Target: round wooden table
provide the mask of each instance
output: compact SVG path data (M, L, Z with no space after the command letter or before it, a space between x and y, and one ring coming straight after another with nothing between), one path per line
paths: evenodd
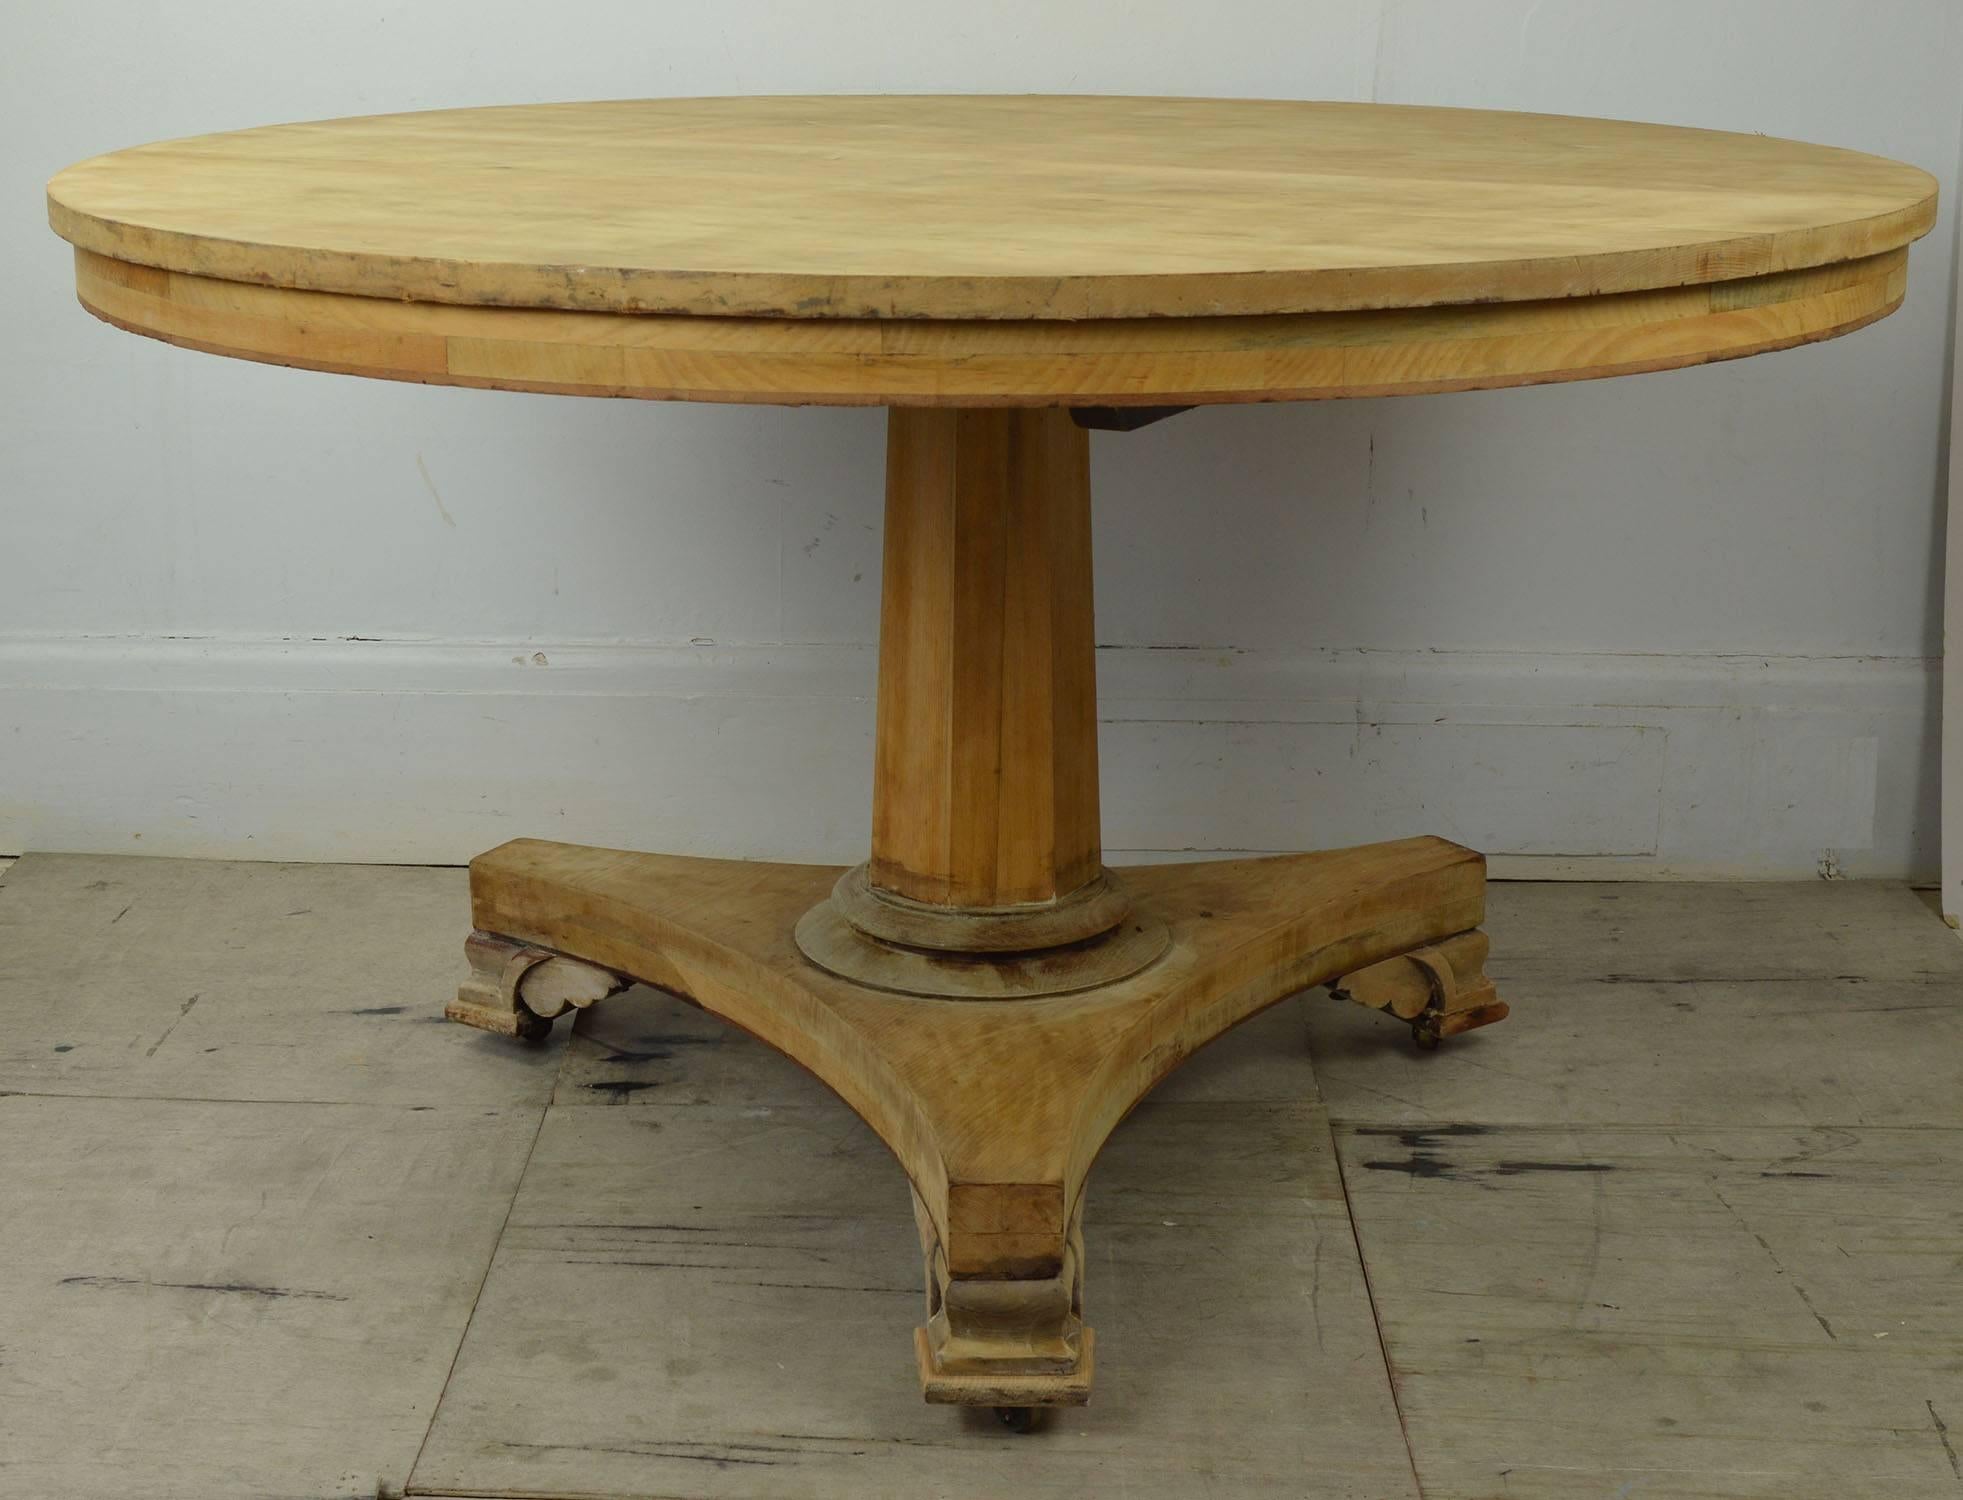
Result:
M1107 871L1100 856L1087 428L1127 428L1194 404L1466 390L1652 371L1790 347L1858 329L1901 303L1909 244L1932 226L1936 184L1923 171L1863 154L1760 137L1551 116L1282 101L929 96L662 100L449 111L288 125L137 147L72 166L48 188L52 226L74 244L80 300L118 327L237 358L394 379L586 395L889 407L884 577L871 858L852 870L685 858L520 839L473 861L471 971L448 1015L522 1037L637 980L675 992L753 1032L818 1074L891 1145L911 1181L926 1260L927 1317L914 1342L927 1399L1026 1410L1087 1399L1094 1346L1081 1312L1083 1183L1108 1133L1141 1096L1203 1043L1286 994L1325 984L1436 1041L1506 1015L1484 976L1482 856L1424 837L1327 853Z

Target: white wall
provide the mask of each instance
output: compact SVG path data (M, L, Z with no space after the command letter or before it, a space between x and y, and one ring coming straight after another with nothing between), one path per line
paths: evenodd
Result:
M1949 642L1963 642L1963 466L1949 465L1942 676L1941 837L1940 908L1948 925L1963 931L1963 651L1950 651ZM1963 390L1952 378L1949 434L1956 434L1963 426ZM1963 265L1958 265L1957 297L1963 300Z
M1645 4L1472 0L1023 3L525 3L485 0L76 4L9 14L0 78L0 848L452 861L518 832L694 851L850 860L862 854L867 816L882 420L878 413L609 403L371 383L211 359L116 333L76 309L65 248L44 228L41 183L70 160L140 140L296 118L477 103L674 93L943 90L1142 92L1382 99L1636 117L1822 140L1915 161L1944 182L1942 224L1914 253L1909 306L1876 329L1803 352L1631 380L1502 393L1199 411L1137 434L1095 439L1108 845L1117 851L1297 847L1436 829L1485 846L1517 872L1901 874L1935 869L1939 530L1963 15L1950 0L1657 0Z

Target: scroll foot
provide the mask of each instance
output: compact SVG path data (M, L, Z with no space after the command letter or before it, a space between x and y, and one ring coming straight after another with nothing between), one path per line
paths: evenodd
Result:
M1424 1049L1436 1048L1443 1039L1507 1018L1509 1006L1497 998L1492 982L1482 972L1490 944L1484 932L1473 930L1383 961L1339 978L1328 985L1332 996L1383 1012L1409 1024L1415 1044Z
M632 981L614 972L546 949L478 930L466 940L465 951L471 971L445 1012L446 1018L502 1035L541 1041L550 1031L554 1019L570 1010L584 1008L627 987Z

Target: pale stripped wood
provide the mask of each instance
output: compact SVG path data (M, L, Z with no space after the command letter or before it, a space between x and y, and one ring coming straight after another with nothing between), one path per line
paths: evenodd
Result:
M1324 314L1060 321L901 322L688 317L470 307L278 289L154 269L77 250L77 292L85 308L114 325L192 349L296 367L425 383L583 395L755 403L923 406L1194 404L1429 393L1599 378L1688 366L1801 345L1855 330L1895 310L1906 292L1907 251L1741 281L1557 300Z
M1116 926L1092 939L1047 946L1028 933L1026 949L1005 949L992 945L1003 929L995 909L943 908L937 914L936 948L921 948L880 938L876 931L860 926L840 902L837 893L805 914L793 932L799 951L821 969L864 986L909 997L977 1001L1023 1000L1091 991L1130 977L1162 957L1171 936L1160 920L1132 909L1121 888L1099 882L1126 907ZM1020 910L1076 916L1080 909L1074 903L1055 908L1033 907Z
M536 1039L548 1033L551 1020L573 1009L584 1009L626 987L626 981L611 972L499 938L477 934L465 943L470 972L445 1012L447 1018L504 1035Z
M1073 942L1115 928L1130 908L1121 885L1104 870L1060 899L1020 905L958 909L959 922L950 922L950 907L911 900L871 885L869 861L848 872L834 887L829 905L852 928L886 942L929 951L953 951L967 954L1027 952Z
M0 1095L0 1128L15 1145L0 1163L0 1289L7 1312L0 1375L0 1494L11 1500L125 1500L134 1495L215 1500L404 1494L543 1115L543 1101L507 1106ZM255 928L235 943L217 944L223 926L184 925L163 936L165 954L235 975L264 970L281 958L277 926ZM77 1049L118 1046L110 1004L124 988L97 973L41 999L53 1011L79 992L95 1002L70 1014ZM249 1022L264 1034L284 1020L279 988L258 985ZM329 1053L319 1069L330 1090L348 1098L359 1092L358 1068ZM382 962L413 968L423 950L385 932ZM450 1054L474 1050L459 1028L418 1025L418 1031L451 1034ZM89 931L56 923L60 940L75 952ZM185 861L115 860L104 864L200 868ZM435 895L429 871L405 871ZM254 866L267 895L281 882ZM359 904L330 911L353 920ZM384 872L343 867L364 879Z
M963 1300L950 1289L966 1281L1016 1282L1024 1311L1080 1301L1081 1256L1071 1255L1084 1181L1109 1132L1146 1091L1200 1046L1283 996L1476 928L1484 910L1483 860L1439 839L1416 839L1325 854L1133 869L1123 876L1140 910L1170 927L1168 954L1143 972L1090 992L1032 1001L928 1001L866 989L812 967L792 943L791 924L828 892L840 872L821 867L691 859L519 840L472 863L472 915L479 930L554 951L681 994L750 1031L816 1073L887 1142L910 1177L932 1239L927 1265L955 1326L936 1336L959 1356L922 1374L990 1374L1034 1376L1019 1388L1024 1405L1060 1399L1054 1362L1032 1367L1026 1327L1003 1343L1001 1310L990 1307L962 1325ZM1074 1332L1059 1326L1061 1346L1074 1348Z
M12 1092L493 1108L522 1102L543 1106L553 1090L552 1054L514 1047L456 1045L453 1028L431 1024L429 1002L457 985L455 936L468 894L463 871L33 854L6 870L0 906L0 1095Z
M1076 96L879 96L645 100L430 112L278 126L136 147L69 167L48 185L51 223L80 247L143 265L285 287L464 304L800 318L1119 318L1330 311L1583 296L1727 280L1869 256L1905 245L1934 223L1936 183L1917 168L1853 152L1756 136L1568 117L1351 103Z
M871 874L872 885L916 902L980 908L1060 901L1093 879L1100 869L1088 435L1061 410L895 411L890 414Z
M1492 1125L1416 1120L1338 1132L1347 1188L1421 1482L1427 1500L1563 1500L1586 1495L1745 1500L1944 1500L1963 1491L1955 1444L1963 1426L1963 1282L1955 1271L1963 1234L1963 1128L1872 1129L1857 1123L1773 1129ZM1605 1048L1626 1095L1645 1093L1640 1052ZM1910 1076L1924 1071L1911 1052L1891 1052L1891 1067ZM1751 1090L1740 1113L1763 1111L1778 1095ZM1809 1048L1796 1066L1832 1065Z

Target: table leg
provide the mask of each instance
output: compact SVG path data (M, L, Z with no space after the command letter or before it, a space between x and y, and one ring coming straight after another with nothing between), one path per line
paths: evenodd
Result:
M1421 838L1324 853L1106 871L1098 833L1087 438L1064 411L893 411L890 422L886 556L872 859L855 869L680 858L521 839L472 861L472 973L448 1015L507 1035L537 1035L554 1015L601 999L633 978L671 991L747 1029L816 1073L889 1144L911 1180L926 1261L928 1312L915 1344L926 1399L1016 1409L1087 1400L1094 1340L1083 1322L1081 1200L1091 1164L1116 1123L1162 1078L1207 1041L1286 995L1320 984L1399 1019L1429 1042L1506 1015L1483 974L1484 859L1444 840Z

